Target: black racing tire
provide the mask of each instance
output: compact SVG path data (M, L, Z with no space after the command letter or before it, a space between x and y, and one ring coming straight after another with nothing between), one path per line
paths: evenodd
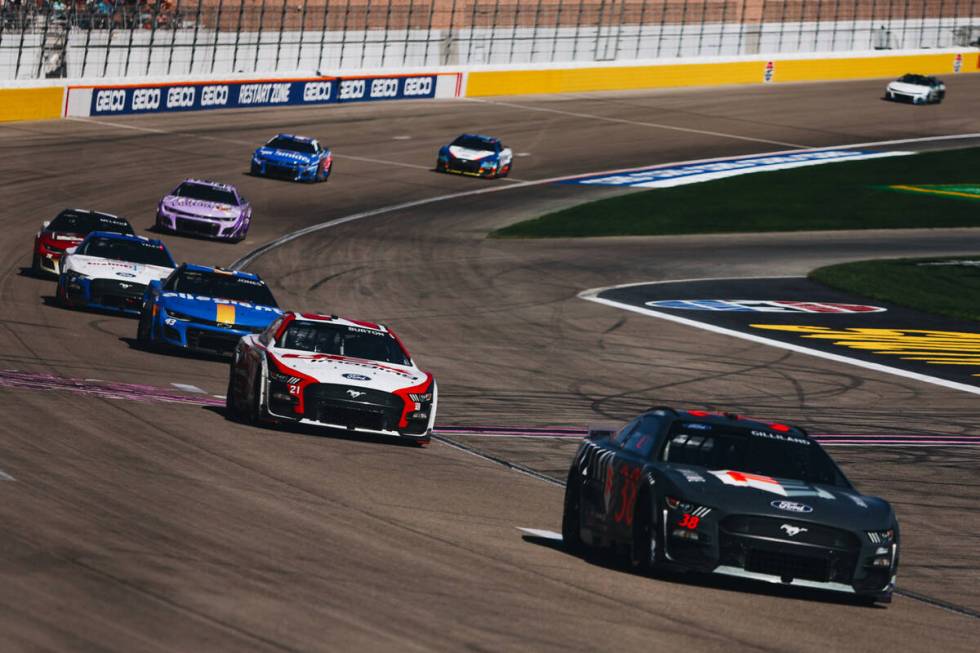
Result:
M31 271L33 276L39 277L44 275L44 271L41 265L40 260L40 256L36 253L33 255Z
M151 326L146 312L145 310L141 312L137 328L137 341L141 346L146 347L150 344L151 336L150 332L151 330Z
M566 485L564 498L562 524L562 537L565 549L571 553L578 555L584 552L586 547L581 537L581 483L577 469L573 466L568 475Z
M661 534L654 516L655 504L649 491L645 491L639 496L635 506L632 529L632 536L629 548L629 559L630 565L635 571L645 574L654 573L664 560L663 544Z
M229 420L236 421L241 421L242 416L240 408L238 404L238 398L235 393L233 380L234 376L234 367L232 366L229 375L229 379L225 399L225 415Z
M254 163L252 163L250 167L250 174L253 176L261 176L261 170L260 166Z
M261 404L261 389L262 377L260 371L256 376L253 386L253 390L251 399L248 403L244 416L246 422L255 426L261 425L265 417L265 412Z
M68 308L73 308L67 297L67 294L63 285L59 280L56 290L56 299L58 304L63 307Z

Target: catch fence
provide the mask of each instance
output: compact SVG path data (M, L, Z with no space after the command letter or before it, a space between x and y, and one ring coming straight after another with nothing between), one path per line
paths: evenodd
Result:
M559 63L874 50L927 49L980 44L980 21L976 0L696 0L688 3L665 0L129 0L0 0L0 80L50 78L105 78L303 71L337 73L356 70L497 64Z

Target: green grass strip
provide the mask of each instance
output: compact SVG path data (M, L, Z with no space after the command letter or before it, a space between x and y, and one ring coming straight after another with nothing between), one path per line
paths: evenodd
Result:
M787 170L757 173L684 186L642 191L580 205L500 229L490 236L528 238L687 234L816 230L969 227L980 226L980 215L976 203L959 198L929 193L895 192L889 186L959 185L976 186L980 181L980 147L861 161L843 162Z
M980 321L980 254L972 256L963 256L935 259L902 259L858 262L835 265L817 269L810 274L811 279L832 287L874 299L884 301L938 315ZM954 266L950 262L960 262Z

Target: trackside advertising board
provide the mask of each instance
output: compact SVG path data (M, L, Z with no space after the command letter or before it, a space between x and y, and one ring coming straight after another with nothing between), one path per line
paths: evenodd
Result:
M456 75L417 74L373 77L285 79L235 81L201 81L161 84L71 87L67 105L68 115L98 116L211 110L218 109L313 105L356 102L414 99L430 99L455 93L437 93L437 86L450 91L456 89ZM440 77L451 77L446 83L440 84Z

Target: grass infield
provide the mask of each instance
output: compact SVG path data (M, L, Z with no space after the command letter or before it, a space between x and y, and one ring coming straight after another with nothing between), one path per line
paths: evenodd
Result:
M980 181L980 147L861 161L834 163L780 171L756 173L690 185L643 191L587 203L509 226L491 233L492 237L527 238L650 235L855 229L876 229L980 226L980 203L975 199L927 193L898 192L888 186L975 185Z
M938 315L980 321L980 255L934 259L902 259L848 263L819 268L810 274L810 278L826 285L864 296L905 306ZM955 261L960 264L949 264Z

